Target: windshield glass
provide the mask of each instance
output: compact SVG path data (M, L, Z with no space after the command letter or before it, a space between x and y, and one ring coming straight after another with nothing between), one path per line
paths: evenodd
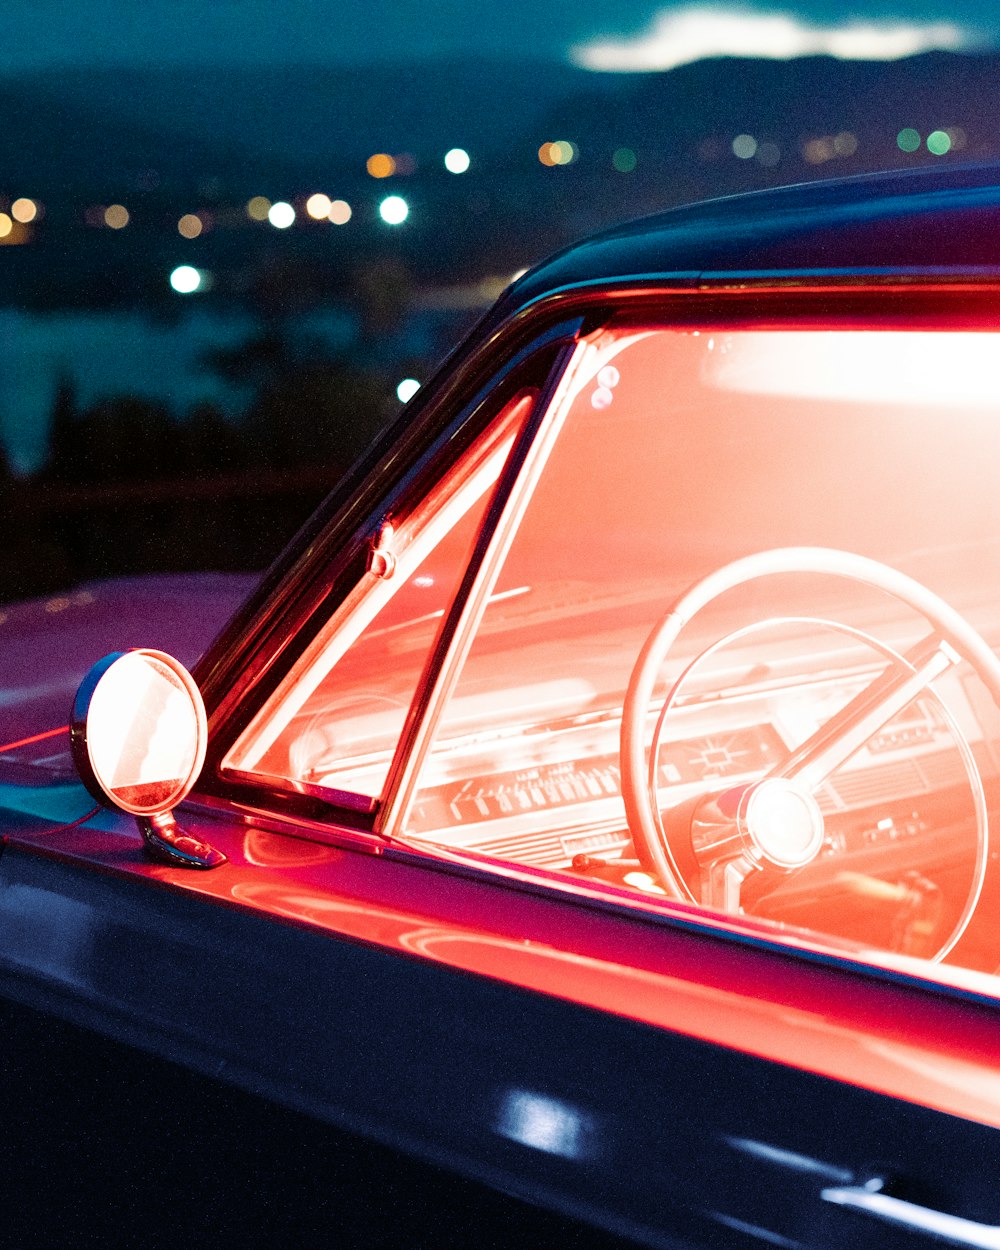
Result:
M1000 503L993 466L998 421L997 338L990 333L709 328L629 329L597 337L553 423L561 425L497 577L486 590L473 644L443 714L405 823L408 834L466 852L510 860L887 949L993 968L1000 954L979 917L1000 888L987 871L990 813L996 798L1000 672L992 652L1000 640Z

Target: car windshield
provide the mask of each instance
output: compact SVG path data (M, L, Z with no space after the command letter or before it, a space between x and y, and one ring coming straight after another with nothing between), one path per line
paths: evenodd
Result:
M546 676L564 684L567 707L576 710L624 692L639 649L656 620L689 585L736 558L781 547L824 547L871 557L910 575L960 609L983 632L995 634L1000 520L990 461L1000 415L1000 379L995 378L994 335L832 331L694 331L624 335L582 374L554 449L541 472L449 711L442 736L496 727L497 707L477 702L473 686L497 684L497 665L511 666L501 685L508 689ZM888 613L904 638L915 628L902 608L860 585L811 575L808 568L782 582L749 583L694 624L692 646L707 644L753 614L829 616L859 625ZM769 652L786 647L766 637L745 644ZM529 643L541 649L529 662L521 650Z
M879 948L994 970L1000 953L983 919L1000 886L988 873L988 839L1000 772L1000 670L992 653L1000 642L1000 500L993 469L998 420L997 339L992 332L706 327L623 327L592 338L548 419L548 452L535 464L527 502L505 539L506 553L481 591L472 640L406 806L402 832L435 846L523 865ZM379 682L372 681L365 752L309 752L294 719L286 730L285 771L339 789L365 791L368 770L383 778L399 732L379 738Z

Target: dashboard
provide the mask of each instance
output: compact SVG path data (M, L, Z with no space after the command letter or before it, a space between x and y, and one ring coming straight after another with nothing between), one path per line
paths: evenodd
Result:
M619 754L620 710L525 728L518 768L503 767L504 745L492 756L480 747L451 762L448 770L466 775L423 787L411 814L410 828L454 845L555 868L569 867L575 854L594 849L625 849L630 840L624 831ZM854 676L676 708L656 764L660 805L680 804L690 797L761 777L864 686L867 678ZM967 780L955 739L938 699L931 695L915 701L871 739L816 795L824 815L863 810L874 804L922 796ZM997 774L996 757L959 679L948 679L946 698L985 775ZM581 814L592 829L607 820L619 827L602 832L581 833L576 826ZM832 840L831 849L841 848L843 840Z
M993 704L985 705L975 678L951 672L892 719L826 781L815 794L824 823L823 846L815 862L789 875L749 881L743 900L746 912L785 924L906 953L931 956L958 923L971 892L979 893L977 858L981 853L972 782L957 740L964 736L992 806L1000 777L1000 727ZM510 739L490 745L481 741L449 755L447 774L419 791L408 826L420 839L477 854L663 895L655 877L639 862L625 819L619 762L620 706L522 727L515 766L510 766ZM873 672L855 670L810 681L787 682L684 703L671 710L656 765L657 799L662 811L764 776L871 681ZM979 925L978 953L972 924L961 963L992 968L997 962L993 941Z

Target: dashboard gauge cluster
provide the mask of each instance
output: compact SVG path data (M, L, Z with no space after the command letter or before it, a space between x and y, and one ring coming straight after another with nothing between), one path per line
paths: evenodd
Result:
M631 855L621 793L617 716L608 715L599 726L589 723L585 737L580 726L526 726L523 742L537 742L533 757L517 768L494 769L480 747L475 759L450 758L448 778L422 789L409 819L411 831L463 849L554 869L569 867L579 855L613 858ZM670 805L764 775L870 680L856 674L677 708L659 751L656 773L661 802ZM825 856L849 849L837 826L837 817L893 803L892 829L873 823L865 845L897 839L904 828L907 839L919 835L924 823L917 817L905 820L897 806L965 782L965 771L950 728L936 699L919 698L870 739L860 751L820 787L816 798L828 823ZM949 705L957 708L977 754L981 754L983 736L959 684L948 691Z

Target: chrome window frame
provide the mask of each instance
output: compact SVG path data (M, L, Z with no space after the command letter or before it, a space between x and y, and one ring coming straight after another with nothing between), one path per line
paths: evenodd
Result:
M577 317L538 328L533 336L497 368L496 363L486 379L455 413L452 393L417 416L418 433L429 435L429 448L413 462L401 464L399 476L369 505L338 547L334 539L358 496L349 494L318 541L306 551L314 567L328 550L333 571L305 620L285 630L265 663L255 665L255 673L236 698L208 698L210 739L208 763L192 799L206 799L212 808L221 800L253 811L270 809L289 819L303 818L314 830L322 819L384 838L377 826L381 803L311 786L276 787L263 777L221 766L236 742L364 572L370 538L387 513L405 509L406 501L423 492L416 488L432 477L438 481L461 456L460 436L466 434L469 444L479 438L499 410L497 392L526 383L525 373L541 361L532 378L539 391L535 405L513 447L478 535L472 561L484 550L542 418L574 352L582 318ZM422 720L429 670L437 671L438 659L449 638L456 615L455 608L470 592L471 582L467 569L446 615L439 642L427 660L400 741L406 741L409 722ZM288 590L291 598L306 598L316 587L315 568L310 577L291 564L275 597ZM209 696L227 666L213 663L213 646L194 672L200 684L210 665ZM391 443L389 453L380 460L399 467L399 457ZM398 742L389 776L403 754ZM271 575L263 583L275 594ZM284 554L294 551L295 540Z

